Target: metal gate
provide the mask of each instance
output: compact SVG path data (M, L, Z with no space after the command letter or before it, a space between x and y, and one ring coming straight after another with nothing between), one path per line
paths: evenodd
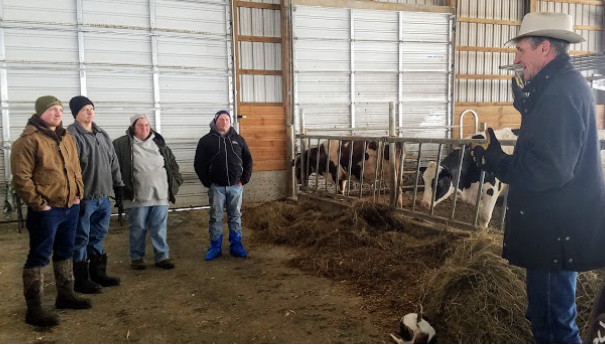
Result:
M458 203L458 194L453 186L459 186L462 173L463 159L468 163L465 153L472 144L485 144L485 139L463 139L400 137L396 136L396 106L394 101L390 105L389 136L343 135L295 135L304 152L297 157L294 168L300 184L298 196L330 200L332 199L350 202L360 201L372 203L380 203L392 206L399 212L409 216L462 229L476 229L489 226L503 230L508 188L504 190L502 207L495 207L496 201L488 191L485 195L483 188L494 184L484 184L485 172L481 172L475 189L469 189L476 194L470 198ZM442 195L437 195L438 184L446 182L434 177L435 171L449 154L449 149L454 145L458 146L459 158L449 158L458 160L451 171L457 171L447 184L440 187L444 191L451 188L452 197L437 201ZM504 146L514 146L515 140L500 140ZM432 162L432 177L424 177L424 169L429 169ZM364 150L365 155L357 154L354 161L354 148ZM452 199L451 205L436 206L439 202L448 200ZM422 209L419 204L421 200L430 202ZM498 208L499 216L494 216L494 208ZM424 195L428 186L431 194Z

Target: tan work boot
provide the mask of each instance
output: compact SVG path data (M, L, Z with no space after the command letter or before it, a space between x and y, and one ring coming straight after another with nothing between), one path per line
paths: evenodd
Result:
M59 318L57 314L44 308L42 305L42 300L44 284L44 275L43 271L44 267L40 266L39 267L27 268L23 268L23 275L24 294L27 306L26 323L36 326L43 327L49 327L59 325Z
M90 299L82 298L76 295L74 291L74 285L73 264L71 259L58 261L53 262L53 265L57 290L57 297L55 305L59 309L88 309L92 307L92 303Z

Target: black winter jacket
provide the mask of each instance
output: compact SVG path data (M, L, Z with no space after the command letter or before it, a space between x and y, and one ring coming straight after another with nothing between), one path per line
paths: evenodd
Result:
M515 99L514 107L522 114L522 122L514 153L504 159L496 176L510 186L504 240L503 255L511 264L534 270L556 270L585 271L605 266L605 223L602 219L605 212L605 188L597 132L595 102L592 92L584 78L571 64L569 55L565 54L556 58L543 68L524 88L521 95Z
M250 151L244 138L237 133L233 127L223 137L219 134L212 120L210 124L211 129L209 133L200 139L196 151L194 165L195 170L200 180L205 187L209 188L212 183L221 186L232 186L240 182L244 185L248 183L252 174L253 161Z

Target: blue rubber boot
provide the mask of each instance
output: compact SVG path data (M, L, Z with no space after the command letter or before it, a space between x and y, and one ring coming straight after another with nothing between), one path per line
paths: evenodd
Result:
M230 249L230 254L235 257L239 257L246 258L247 256L247 252L243 247L242 243L241 242L241 234L239 234L235 232L230 231L229 235Z
M221 248L223 237L222 233L219 238L215 241L211 241L211 243L206 255L205 258L206 262L214 259L221 255Z

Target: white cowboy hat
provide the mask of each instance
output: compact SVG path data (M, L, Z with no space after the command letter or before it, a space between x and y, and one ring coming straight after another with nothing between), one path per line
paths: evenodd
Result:
M585 42L584 38L573 31L573 23L572 18L570 15L562 13L542 12L532 12L534 13L529 13L523 18L518 35L505 43L505 46L515 44L521 38L531 36L540 36L564 40L573 43L578 43Z

